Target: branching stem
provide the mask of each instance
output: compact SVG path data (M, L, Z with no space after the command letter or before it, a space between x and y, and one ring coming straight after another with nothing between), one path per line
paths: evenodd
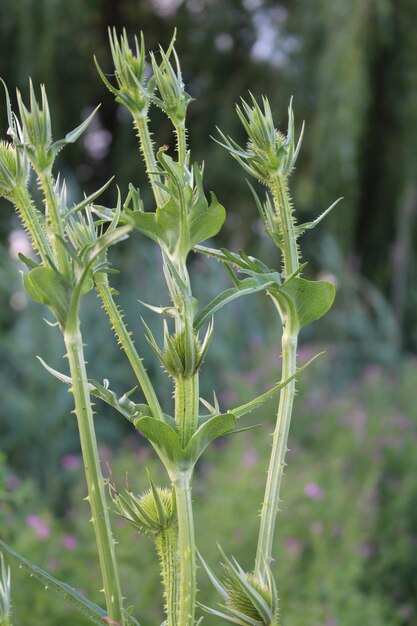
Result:
M135 347L130 333L127 329L120 311L114 300L108 280L107 274L103 273L96 274L95 281L98 292L118 340L124 351L136 376L153 416L157 419L163 419L162 409L146 370L140 357Z

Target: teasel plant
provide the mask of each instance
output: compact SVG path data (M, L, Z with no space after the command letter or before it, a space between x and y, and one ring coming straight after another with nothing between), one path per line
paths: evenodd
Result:
M219 234L227 212L212 191L208 199L203 187L203 165L192 162L187 136L186 117L192 98L185 90L174 37L166 50L151 53L149 64L142 33L131 48L126 32L120 35L109 29L110 48L114 67L113 76L106 74L95 59L97 70L107 88L130 113L153 196L154 207L145 210L140 191L130 184L123 202L119 191L116 207L103 207L97 199L111 182L73 206L68 206L64 181L54 173L55 158L61 149L79 139L95 112L62 140L53 141L48 100L43 86L39 105L31 82L29 107L18 92L15 113L5 85L10 140L0 142L0 194L13 204L31 240L37 261L21 256L28 269L22 279L30 298L48 307L64 338L70 373L60 373L40 359L45 368L73 391L74 400L103 584L107 609L101 608L14 551L0 540L0 549L46 586L74 604L93 624L138 625L131 608L124 609L104 483L100 468L93 418L93 398L109 404L148 439L165 468L172 490L156 486L149 475L150 489L143 494L133 494L129 488L121 492L113 482L109 488L114 511L140 532L153 537L160 564L167 626L193 626L196 622L197 592L197 554L192 501L192 482L196 463L207 447L220 436L240 431L239 420L279 393L280 398L253 570L248 572L222 551L223 578L219 580L200 555L200 562L224 602L218 608L202 607L219 618L245 626L278 625L278 592L271 568L274 531L297 376L315 359L296 369L297 338L301 328L324 314L331 306L335 292L331 283L300 278L303 268L298 241L303 232L314 227L333 207L313 222L297 225L287 182L300 150L301 137L295 142L294 117L290 103L287 135L276 130L268 100L243 102L236 108L249 140L244 148L221 132L219 141L248 173L266 188L265 200L249 185L266 231L280 251L281 269L271 269L261 260L240 251L212 248L202 244ZM259 292L271 296L282 323L282 378L270 390L236 407L221 409L215 394L212 403L200 397L200 376L214 330L214 316L232 300ZM163 344L159 345L150 327L144 323L145 337L170 380L174 401L173 416L164 410L156 393L110 282L111 270L107 249L138 231L159 246L169 302L164 306L142 303L162 318ZM109 388L108 379L101 383L87 377L79 312L82 295L95 288L116 338L131 367L145 402L134 402L136 387L120 395ZM194 297L189 269L190 251L221 261L233 284L203 307ZM175 151L155 147L152 137L150 111L154 106L162 110L171 123L176 140ZM27 185L32 172L43 197L43 206L37 206Z
M265 200L261 200L252 185L248 182L266 232L280 251L281 271L269 273L274 280L263 286L275 305L282 327L281 355L282 359L282 383L263 503L261 508L257 550L253 572L244 572L237 562L224 558L225 582L221 585L201 556L201 561L217 590L224 598L223 612L204 606L207 611L232 623L278 625L278 597L271 569L275 528L280 499L280 488L286 464L285 460L294 399L297 368L296 362L298 338L301 328L325 314L332 305L335 293L334 286L330 282L306 280L300 276L305 266L301 261L299 239L304 232L313 228L337 205L338 200L313 222L298 225L291 198L288 179L295 166L302 140L304 125L296 142L294 117L291 99L288 111L288 127L286 135L276 129L267 97L262 97L262 107L250 93L250 104L244 100L235 109L247 135L247 145L242 147L219 130L220 138L218 142L231 154L244 170L267 189ZM226 250L215 250L197 246L198 251L216 258L229 266L235 266L241 272L255 271L261 264L242 252L236 254Z
M51 120L45 88L41 86L41 106L37 101L34 88L30 82L30 106L26 107L19 92L17 96L19 114L13 114L7 89L6 96L9 127L12 142L1 142L0 187L2 195L13 203L38 256L36 261L20 254L21 261L27 266L28 271L23 277L24 288L32 299L47 306L63 336L71 375L71 390L73 394L88 491L87 498L91 508L91 520L94 528L109 619L116 623L123 623L122 599L113 540L106 501L93 420L93 410L88 386L79 313L80 303L84 294L92 289L94 276L98 272L106 272L110 269L105 257L108 247L125 238L130 230L128 226L118 227L116 220L104 231L100 224L94 224L90 204L100 194L101 189L74 206L68 208L65 182L53 176L54 161L60 150L77 139L87 127L91 117L61 140L54 142L52 138ZM43 208L36 207L28 187L29 172L34 171L38 186L43 196Z

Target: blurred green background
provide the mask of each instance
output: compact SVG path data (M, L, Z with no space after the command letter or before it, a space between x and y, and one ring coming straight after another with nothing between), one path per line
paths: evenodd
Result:
M129 182L140 186L147 208L152 207L129 116L113 100L95 72L93 53L105 71L111 71L106 27L126 28L130 36L143 29L148 49L168 44L175 26L178 30L177 46L188 91L197 100L190 106L189 133L193 160L206 162L205 189L214 191L229 213L217 245L244 249L277 268L280 259L265 236L242 171L212 139L216 125L239 141L242 137L233 104L249 93L268 95L278 125L285 130L287 105L292 94L298 129L305 118L306 133L292 188L299 221L310 221L341 195L345 198L329 218L303 239L303 259L309 262L306 275L330 277L339 286L333 311L303 333L300 360L324 348L328 353L300 379L276 543L276 571L281 592L283 623L287 626L417 626L417 403L415 392L417 373L417 263L417 3L413 0L135 0L0 0L0 74L12 93L16 85L26 96L29 78L47 85L56 139L77 125L99 101L103 105L83 141L63 152L59 165L74 199L99 187L114 173L124 196ZM70 394L43 370L34 355L65 371L61 336L41 320L47 312L27 301L21 287L17 254L27 244L9 205L0 201L0 442L0 536L29 558L101 602L93 541L88 515ZM216 570L216 542L251 568L275 407L272 403L246 421L262 426L216 445L201 464L194 484L198 547ZM279 378L280 331L270 302L260 296L235 303L217 320L215 338L202 374L202 395L209 397L214 387L225 408L261 392ZM169 384L141 338L141 314L155 328L160 324L137 301L166 304L157 249L136 235L112 254L115 265L124 271L115 279L130 327L135 331L166 408L172 400ZM157 569L151 543L115 520L126 592L143 626L162 620ZM127 470L131 487L144 488L145 465L165 481L148 445L115 415L100 406L96 420L105 472L108 462L117 483L123 485ZM111 387L121 393L135 384L95 297L86 298L82 316L92 378L109 378ZM84 624L69 608L13 569L14 625ZM229 284L220 266L194 258L191 269L196 293L204 303ZM174 144L167 120L154 110L153 129L156 144ZM201 572L199 584L204 604L217 602ZM1 137L7 133L4 99L0 109ZM113 184L102 201L111 205L117 196Z

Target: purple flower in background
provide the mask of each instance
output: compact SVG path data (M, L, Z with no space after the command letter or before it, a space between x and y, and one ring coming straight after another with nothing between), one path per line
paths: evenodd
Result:
M307 497L313 500L320 500L323 498L324 494L322 489L318 484L314 483L309 483L305 485L304 492Z
M67 535L63 537L61 542L63 547L68 550L73 550L77 548L78 546L78 540L72 535Z
M29 515L26 519L26 523L28 527L32 528L35 532L38 538L45 539L49 537L50 533L50 529L49 525L44 522L39 516L35 515Z
M258 460L258 454L255 448L249 448L249 449L245 451L244 456L243 454L242 465L245 467L250 467L254 465L255 465Z
M81 459L78 455L70 454L65 454L61 459L61 464L64 469L68 471L73 471L81 467Z
M297 558L302 554L303 549L303 545L300 539L296 537L289 537L284 540L284 546L286 550L292 557Z

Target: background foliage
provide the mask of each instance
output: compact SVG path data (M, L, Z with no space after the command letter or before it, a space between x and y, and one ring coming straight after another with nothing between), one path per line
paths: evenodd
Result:
M280 529L278 569L286 626L302 626L308 609L309 624L355 626L360 623L409 626L417 625L415 543L417 522L416 471L416 405L413 392L417 369L411 357L417 346L416 235L417 189L417 4L411 0L315 0L307 1L243 0L72 0L0 0L0 73L12 91L16 85L26 96L30 74L36 84L45 80L51 106L55 138L62 136L101 101L100 114L83 141L63 153L60 165L74 198L96 189L114 173L124 194L130 181L142 187L145 203L150 202L130 122L97 77L92 58L96 54L105 70L111 67L107 39L107 26L126 27L130 36L143 29L149 50L169 41L174 27L178 26L178 48L189 91L196 100L190 107L190 139L194 159L206 161L205 189L212 189L229 211L221 242L233 249L243 247L273 266L277 264L238 166L210 138L217 125L240 141L234 103L248 92L268 95L278 122L285 125L288 99L293 94L297 120L306 119L306 136L293 184L296 209L302 221L309 220L343 194L344 200L322 226L304 238L310 273L329 272L338 284L338 297L333 312L304 335L305 352L312 342L328 346L329 365L315 365L298 400ZM95 594L98 588L84 564L94 558L89 527L84 528L86 510L79 500L85 489L79 480L77 435L67 391L50 379L33 356L38 354L57 369L63 369L63 348L56 333L43 323L40 308L27 302L21 288L15 251L26 244L7 205L0 204L0 433L2 460L1 534L24 554ZM272 409L252 419L266 426L221 444L201 468L196 490L197 525L205 530L199 550L213 556L218 537L243 562L251 551L266 464L265 434L271 431ZM249 397L249 387L264 388L278 377L277 349L270 353L263 346L278 345L279 329L270 326L270 302L256 297L235 304L217 323L216 336L203 374L205 396L215 387L225 401ZM140 334L139 315L149 316L136 299L160 304L159 260L153 246L136 237L120 250L115 265L124 267L118 284L131 328ZM155 464L144 442L132 439L129 427L101 407L97 424L104 458L108 457L118 482L128 468L131 485L143 486L143 466ZM111 378L111 386L122 391L132 386L97 302L91 297L83 311L92 376ZM72 623L73 614L14 571L15 623L23 623ZM132 571L154 562L150 544L120 526L120 548L126 581L133 579ZM197 259L192 269L197 292L207 299L228 282L220 267ZM156 570L129 590L131 602L148 610L144 625L158 619ZM156 114L154 132L157 144L174 142L166 122ZM142 351L153 376L163 384L161 373L145 345ZM316 499L305 494L307 485L319 486ZM5 106L0 106L2 137L6 131ZM230 362L243 371L242 376L230 372ZM113 185L104 201L115 201ZM229 487L219 494L214 486L220 483ZM165 389L165 404L170 403L170 389ZM208 594L203 576L199 587ZM236 516L246 524L236 528Z

